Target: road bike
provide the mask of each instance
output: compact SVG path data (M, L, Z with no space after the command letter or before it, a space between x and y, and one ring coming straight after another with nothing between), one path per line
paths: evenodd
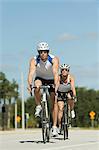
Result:
M71 112L70 114L70 108L68 104L68 95L67 97L68 93L69 92L59 92L58 94L62 99L64 102L63 116L62 119L62 125L61 130L63 131L64 139L64 140L68 139L68 130L71 120L71 114L70 116Z
M50 122L50 114L48 106L48 95L47 97L48 93L48 89L50 88L50 85L42 85L41 87L40 85L40 89L42 92L41 101L41 105L42 109L40 115L41 113L41 117L42 131L42 135L43 141L44 143L49 142L50 138L50 131L51 127ZM31 87L31 89L36 88L38 87ZM32 93L31 91L31 95L32 97Z

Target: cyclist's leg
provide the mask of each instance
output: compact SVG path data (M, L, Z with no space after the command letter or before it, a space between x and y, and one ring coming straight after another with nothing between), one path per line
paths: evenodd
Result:
M52 103L52 111L53 123L52 132L53 136L57 136L58 135L57 128L57 118L58 110L57 99L55 95L55 92L50 92L50 95Z
M61 122L63 114L64 102L65 101L60 100L62 101L58 101L58 124L60 130L61 128Z
M41 97L40 88L35 88L34 90L34 94L36 106L36 109L35 116L39 116L39 114L41 110L41 103L40 105L41 101ZM43 85L42 84L41 80L37 80L39 79L35 80L34 85L35 86L39 87L39 86Z
M41 97L40 88L35 88L34 90L34 94L36 105L40 105ZM40 87L42 84L41 80L37 80L39 79L35 80L34 85L35 86Z
M57 115L58 111L57 98L55 95L55 89L52 85L49 90L50 98L51 102L52 106L51 104L52 108L52 114L53 122L53 126L56 127L57 123ZM46 83L54 85L54 80L50 80Z
M68 94L68 103L70 107L71 115L72 118L75 118L74 105L74 101L71 96L72 95Z
M74 100L73 99L69 99L68 101L69 107L70 105L70 110L73 110L74 108Z

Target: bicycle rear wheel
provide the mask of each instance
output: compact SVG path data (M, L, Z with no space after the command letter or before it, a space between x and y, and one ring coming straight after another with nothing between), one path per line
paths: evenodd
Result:
M67 104L64 108L63 117L63 124L64 136L64 140L68 139L68 106Z
M43 141L44 143L49 142L50 136L50 132L49 121L49 117L47 116L48 112L48 110L45 102L43 102L42 105L42 133Z

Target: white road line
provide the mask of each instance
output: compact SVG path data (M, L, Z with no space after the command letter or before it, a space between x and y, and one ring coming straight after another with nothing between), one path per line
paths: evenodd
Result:
M51 148L46 148L44 149L43 147L43 150L51 150L49 149L54 150L60 150L65 148L69 148L82 146L90 145L99 144L99 142L90 143L89 142L82 144L78 144L66 146L54 147L55 148L49 147Z

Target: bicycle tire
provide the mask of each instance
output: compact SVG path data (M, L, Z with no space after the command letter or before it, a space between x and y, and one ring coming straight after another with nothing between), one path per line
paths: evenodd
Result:
M48 109L46 110L46 105L45 107L46 103L44 102L42 102L42 133L43 141L44 143L49 142L50 137L49 134L50 136L49 125L49 118L46 117L46 111L47 111L48 114Z
M68 139L68 104L66 104L65 108L64 106L63 117L63 124L64 136L64 140Z

